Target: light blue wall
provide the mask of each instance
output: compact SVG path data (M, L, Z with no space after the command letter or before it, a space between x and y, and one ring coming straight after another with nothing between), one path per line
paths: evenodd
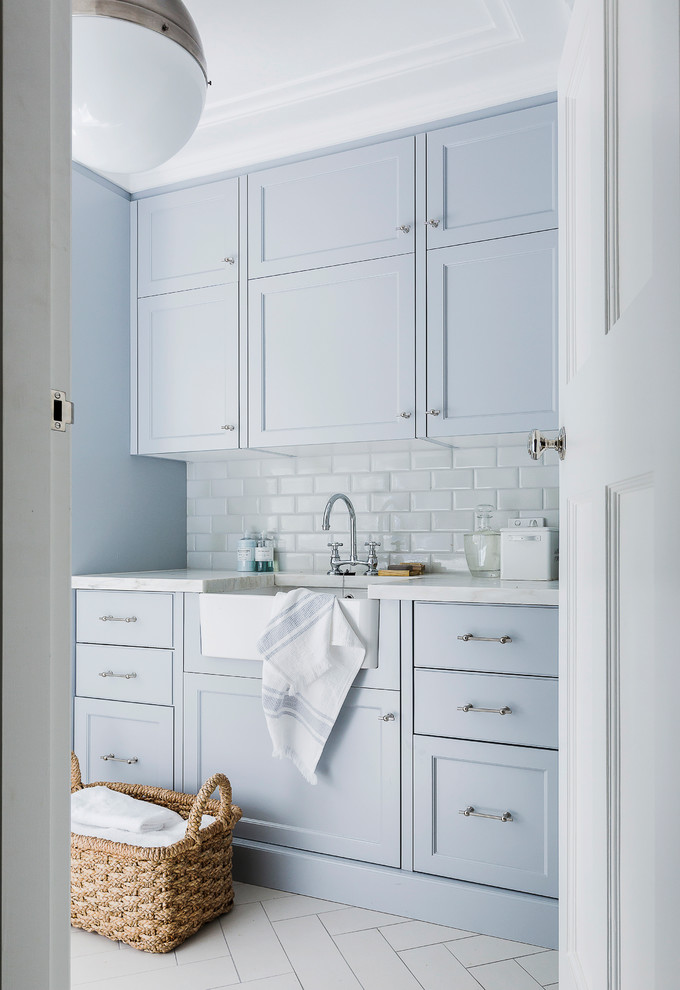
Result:
M186 566L186 467L184 463L129 455L129 423L130 205L128 195L74 167L72 218L72 396L75 403L75 421L72 431L72 566L74 574L182 567Z

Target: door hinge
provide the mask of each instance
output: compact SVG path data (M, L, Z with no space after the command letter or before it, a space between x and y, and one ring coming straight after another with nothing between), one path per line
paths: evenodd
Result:
M74 410L73 403L67 400L66 393L62 390L51 390L51 429L56 431L65 432L67 426L72 424L74 420Z

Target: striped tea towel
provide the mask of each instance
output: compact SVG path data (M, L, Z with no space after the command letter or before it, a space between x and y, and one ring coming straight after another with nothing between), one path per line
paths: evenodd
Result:
M327 739L348 692L365 656L365 647L342 611L336 596L297 589L276 595L272 616L257 644L263 659L262 698L266 722L272 740L274 757L290 759L306 780L313 785L317 782L315 771Z

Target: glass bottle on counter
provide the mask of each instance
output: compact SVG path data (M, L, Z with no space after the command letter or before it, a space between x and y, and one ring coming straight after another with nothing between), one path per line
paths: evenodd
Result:
M479 504L475 512L475 531L464 535L464 546L467 564L471 574L477 577L500 577L500 532L492 527L491 516L496 508L490 504Z
M257 540L257 544L255 551L256 570L259 572L272 572L274 569L273 556L274 558L274 548L272 535L267 533L259 536Z

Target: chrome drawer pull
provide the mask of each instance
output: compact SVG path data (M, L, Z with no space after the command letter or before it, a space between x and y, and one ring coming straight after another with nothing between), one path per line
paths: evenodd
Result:
M491 713L495 713L503 716L512 713L512 708L505 706L499 709L485 708L477 707L471 704L465 704L467 705L457 707L457 710L467 713L471 711L476 712Z
M493 642L497 642L501 644L511 643L512 641L511 637L506 635L499 637L489 637L477 636L473 634L466 634L462 635L458 635L457 639L465 642L470 641Z
M473 806L468 806L467 808L459 811L459 814L469 817L477 817L496 820L503 822L512 822L513 818L510 812L506 811L503 815L493 815L476 812Z
M110 671L99 672L99 676L104 678L109 677L114 677L128 679L132 679L137 677L136 672L124 673L119 674L109 670Z
M105 616L99 616L100 621L110 621L130 623L138 621L136 616L124 617L116 617L112 615Z
M108 761L119 762L129 764L136 764L140 761L136 757L132 758L117 758L114 754L100 755L100 759L104 761Z

